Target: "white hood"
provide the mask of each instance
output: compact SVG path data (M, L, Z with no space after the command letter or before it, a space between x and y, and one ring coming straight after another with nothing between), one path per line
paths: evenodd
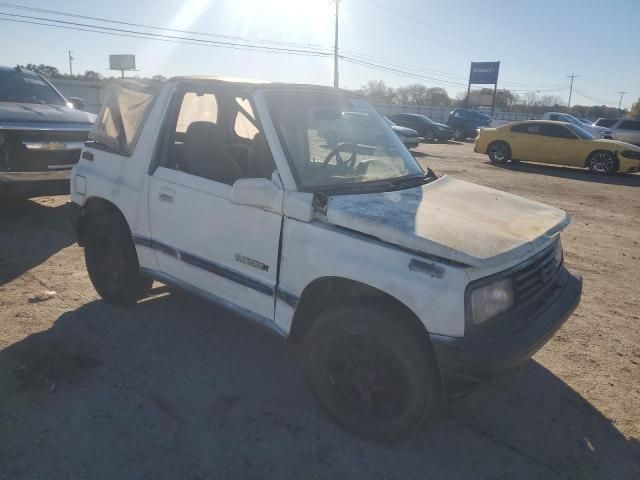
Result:
M567 213L559 209L504 192L444 176L423 186L399 191L380 193L334 196L328 199L327 221L332 224L377 237L381 240L408 249L478 267L491 267L498 266L537 251L568 225L570 220Z

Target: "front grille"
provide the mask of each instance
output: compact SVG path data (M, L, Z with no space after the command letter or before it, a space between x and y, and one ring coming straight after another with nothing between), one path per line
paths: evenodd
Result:
M63 168L67 165L75 164L79 158L80 150L29 150L26 146L29 142L48 143L82 142L87 139L88 131L33 131L14 131L5 133L3 142L0 146L0 170L11 171L47 171L53 169Z
M556 243L537 256L533 261L517 272L512 277L516 303L517 307L522 307L536 300L555 280L557 276L560 264L556 258Z

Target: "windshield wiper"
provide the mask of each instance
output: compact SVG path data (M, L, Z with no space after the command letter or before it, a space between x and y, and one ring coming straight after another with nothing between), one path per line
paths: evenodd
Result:
M437 177L431 169L427 169L427 173L423 175L415 175L397 178L389 181L389 185L393 187L399 187L418 186L426 184L436 179Z

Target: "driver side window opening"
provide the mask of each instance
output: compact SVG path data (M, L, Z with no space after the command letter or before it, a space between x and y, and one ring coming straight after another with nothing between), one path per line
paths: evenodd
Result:
M177 92L172 113L169 118L168 136L161 164L166 167L210 180L230 185L240 178L271 178L275 165L268 143L255 116L248 96L237 96L224 87L213 89L209 86L188 84Z

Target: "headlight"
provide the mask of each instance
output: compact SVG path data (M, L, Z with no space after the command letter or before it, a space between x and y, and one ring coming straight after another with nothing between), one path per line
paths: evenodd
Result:
M494 317L499 314L508 310L514 305L514 295L512 283L510 279L502 279L487 285L479 287L473 290L471 294L471 320L474 325L479 325Z
M623 156L630 159L640 160L640 152L630 151L622 151L621 154Z
M560 238L557 242L554 253L554 257L555 267L559 268L563 261L563 249L562 244Z

